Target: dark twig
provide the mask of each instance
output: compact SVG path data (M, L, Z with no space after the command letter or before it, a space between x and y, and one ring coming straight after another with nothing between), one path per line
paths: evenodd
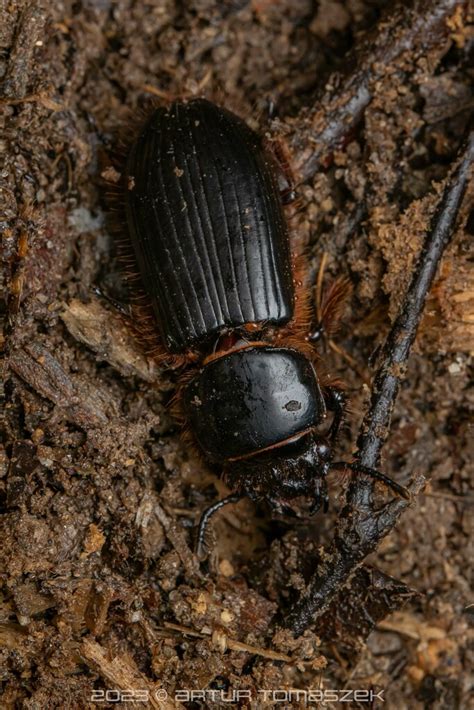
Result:
M389 334L381 354L382 363L374 379L370 406L363 421L357 443L358 451L357 462L364 466L376 467L379 461L381 450L388 436L392 412L409 355L423 311L425 301L441 258L453 231L474 160L474 131L461 152L462 157L447 184L434 217L402 308ZM383 537L392 529L409 502L399 498L376 511L373 500L373 482L358 475L352 479L345 505L340 515L334 539L309 583L304 595L291 610L284 623L298 636L326 610L329 604L369 553L374 551ZM418 476L411 488L412 493L418 493L423 483L423 478Z
M408 51L414 55L411 65L414 71L417 66L416 58L437 45L442 46L442 40L449 32L447 21L457 10L462 10L467 3L459 0L416 0L409 6L399 4L378 23L375 31L369 33L358 49L353 62L348 62L348 66L355 66L354 70L334 88L316 102L317 109L306 118L311 125L304 135L312 135L312 142L304 147L295 145L295 160L293 167L299 180L303 182L311 177L321 165L327 164L332 151L345 143L362 117L376 91L376 85L386 74L388 65L392 65ZM302 131L296 131L294 143L299 142L298 134Z

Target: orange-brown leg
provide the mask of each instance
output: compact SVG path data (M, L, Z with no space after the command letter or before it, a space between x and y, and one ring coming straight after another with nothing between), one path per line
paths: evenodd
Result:
M280 196L283 204L287 205L295 202L297 198L295 187L295 177L291 165L291 160L289 150L283 138L277 137L265 140L265 148L267 152L272 158L277 167L279 175L282 178L279 180Z
M369 383L366 373L362 370L355 359L341 346L336 343L333 338L338 331L347 302L352 292L352 285L347 277L340 277L334 280L328 287L324 289L324 273L326 268L328 257L327 253L323 253L318 274L317 282L315 288L316 324L307 337L311 343L317 343L321 341L345 360L364 382Z
M334 417L328 433L328 436L331 443L334 443L339 433L341 427L344 421L346 410L347 396L345 392L340 388L332 386L328 386L324 388L324 400L329 411L333 412Z
M316 316L316 326L309 336L310 341L316 342L325 337L329 343L339 328L342 317L348 300L352 292L352 285L347 277L340 277L335 280L326 288L323 287L324 281L324 273L326 268L328 257L327 253L323 253L318 274L315 290Z

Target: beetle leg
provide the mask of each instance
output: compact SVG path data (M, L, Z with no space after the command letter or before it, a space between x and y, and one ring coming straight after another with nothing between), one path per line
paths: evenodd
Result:
M295 518L299 517L298 515L292 507L286 504L281 504L281 510L282 514L288 517Z
M352 292L352 285L350 281L347 277L338 277L327 286L323 288L324 274L328 259L328 255L325 251L322 256L315 289L315 297L316 325L308 335L308 339L312 342L317 342L324 338L331 348L333 348L333 343L332 338L338 330L343 313L348 300Z
M206 534L209 522L212 516L225 505L238 502L242 499L243 495L239 493L234 493L218 501L209 507L202 513L199 524L197 537L196 554L200 559L204 559L206 547Z
M295 188L295 177L291 167L291 163L290 154L286 144L282 138L277 137L265 140L265 147L267 151L273 159L280 174L280 197L283 205L287 205L296 201L297 195Z
M320 479L317 479L317 482L315 484L315 489L313 497L314 497L314 501L309 510L309 515L310 517L316 514L320 510L321 506L321 490Z
M340 469L348 468L357 473L361 473L369 476L383 483L394 491L398 495L407 500L411 500L410 492L406 488L376 469L362 465L357 462L339 462L331 463L331 469Z
M128 318L132 318L132 312L129 304L125 304L118 300L114 298L104 291L102 287L97 285L92 287L92 291L100 298L105 300L117 311L122 315Z
M273 497L267 496L266 501L270 507L272 511L278 515L284 515L283 506L281 502L281 501Z
M322 478L322 491L323 509L323 513L327 513L329 509L329 499L327 483L326 478Z
M327 513L329 508L329 497L328 492L327 481L325 477L326 471L322 477L318 477L315 481L314 502L309 511L309 515L312 516L318 512L322 506L324 513Z
M360 367L355 359L341 346L336 343L333 338L339 328L346 304L352 293L352 285L349 279L345 277L338 277L327 287L323 287L324 275L328 259L328 255L325 251L322 256L316 284L314 288L315 294L315 310L316 314L315 323L307 336L307 340L315 345L321 343L324 353L328 347L342 357L352 368L366 384L370 384L367 375Z
M273 512L274 512L278 515L281 515L294 518L298 516L292 507L284 503L279 499L271 497L267 497L266 499Z
M334 413L334 418L328 433L329 438L331 442L334 442L337 437L341 426L344 420L347 397L345 393L342 389L333 386L329 386L324 389L324 397L327 408Z

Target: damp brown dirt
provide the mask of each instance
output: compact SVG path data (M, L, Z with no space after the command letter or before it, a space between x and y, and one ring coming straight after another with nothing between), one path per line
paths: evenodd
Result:
M306 242L308 275L315 284L322 257L327 253L326 279L348 276L354 289L335 343L351 358L329 349L325 357L332 374L347 382L352 407L337 456L350 456L365 409L377 351L399 309L426 232L472 114L472 27L466 2L417 2L412 11L381 1L238 0L146 3L103 0L47 3L11 0L0 8L1 208L4 336L2 445L0 451L0 700L1 708L68 708L113 707L147 699L149 707L219 708L233 694L242 707L263 707L264 691L354 690L382 692L387 709L469 708L473 661L470 577L473 555L472 407L472 354L474 350L473 187L468 188L453 237L434 281L383 454L383 471L405 485L418 472L428 479L424 490L319 621L297 640L277 622L305 587L316 565L332 565L321 549L332 533L347 481L333 476L330 513L307 520L272 519L268 510L245 501L223 511L215 522L213 555L202 565L193 554L193 531L202 509L229 491L183 439L168 409L176 374L162 369L146 352L113 304L128 297L105 209L104 178L114 178L117 136L133 132L150 100L206 94L236 111L268 136L282 140L296 179L298 198L291 221L292 238ZM286 705L302 708L304 696L292 695ZM185 690L205 693L186 700Z

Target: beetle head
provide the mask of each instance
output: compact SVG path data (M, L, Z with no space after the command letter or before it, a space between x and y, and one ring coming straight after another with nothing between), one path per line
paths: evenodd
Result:
M256 501L265 501L278 512L298 514L290 507L290 501L299 498L309 498L310 513L316 512L321 503L321 498L326 508L326 477L331 464L332 452L328 439L313 432L311 432L297 440L270 450L246 460L236 462L226 468L225 475L226 481L231 488Z

